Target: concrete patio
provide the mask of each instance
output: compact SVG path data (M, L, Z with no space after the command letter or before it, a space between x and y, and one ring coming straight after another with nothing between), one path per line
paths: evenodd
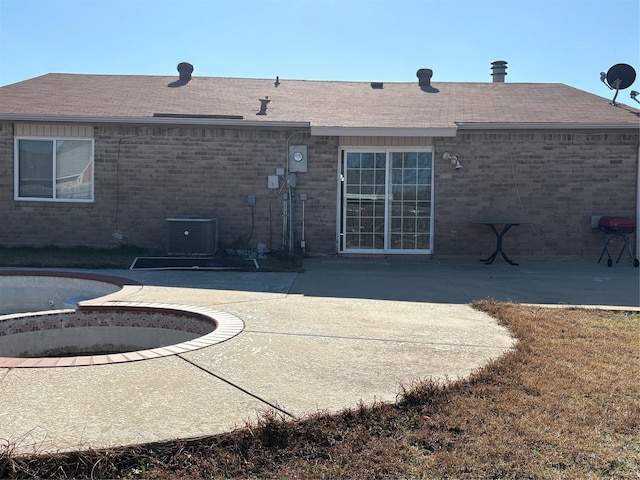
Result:
M524 263L516 267L497 261L491 266L471 261L412 260L396 258L364 259L306 259L304 273L284 273L216 271L144 271L110 270L96 273L130 278L144 284L143 288L118 300L148 303L169 303L213 308L235 315L245 323L243 332L224 343L191 352L144 361L82 367L0 369L0 441L23 453L95 448L218 434L252 423L266 410L275 409L285 416L298 417L319 411L335 411L373 400L393 402L402 387L426 378L454 379L463 377L507 351L515 342L504 328L467 304L473 300L492 298L501 301L555 305L589 305L640 311L639 269L621 263L610 268L603 264L562 262Z

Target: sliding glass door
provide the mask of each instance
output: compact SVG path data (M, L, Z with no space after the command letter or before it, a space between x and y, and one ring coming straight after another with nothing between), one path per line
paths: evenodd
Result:
M344 150L342 155L341 168L342 189L340 243L340 251L356 253L430 253L432 248L432 177L432 151L398 149L369 151L359 150Z

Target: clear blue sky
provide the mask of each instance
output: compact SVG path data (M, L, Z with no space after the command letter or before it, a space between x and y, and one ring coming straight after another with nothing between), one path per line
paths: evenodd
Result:
M416 81L416 69L424 67L434 70L432 81L490 82L490 63L495 60L509 61L507 82L559 82L609 98L613 95L600 81L598 74L616 63L629 63L639 74L631 89L640 90L640 1L634 0L191 0L0 0L0 86L51 72L113 74L177 75L176 65L183 60L194 64L194 75L237 77L372 81ZM628 90L620 94L619 101L635 105L629 98Z

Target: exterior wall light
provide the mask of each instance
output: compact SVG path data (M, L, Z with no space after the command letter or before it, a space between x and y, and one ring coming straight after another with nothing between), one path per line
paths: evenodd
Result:
M457 156L453 155L448 152L445 152L442 157L445 161L449 161L454 167L455 171L463 168Z

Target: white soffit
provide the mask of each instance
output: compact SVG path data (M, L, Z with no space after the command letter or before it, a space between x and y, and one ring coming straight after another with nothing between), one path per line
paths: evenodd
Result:
M317 127L311 126L311 135L316 136L343 136L366 137L370 136L379 137L455 137L458 129L457 127L427 128L400 128L378 127L350 127L328 126Z

